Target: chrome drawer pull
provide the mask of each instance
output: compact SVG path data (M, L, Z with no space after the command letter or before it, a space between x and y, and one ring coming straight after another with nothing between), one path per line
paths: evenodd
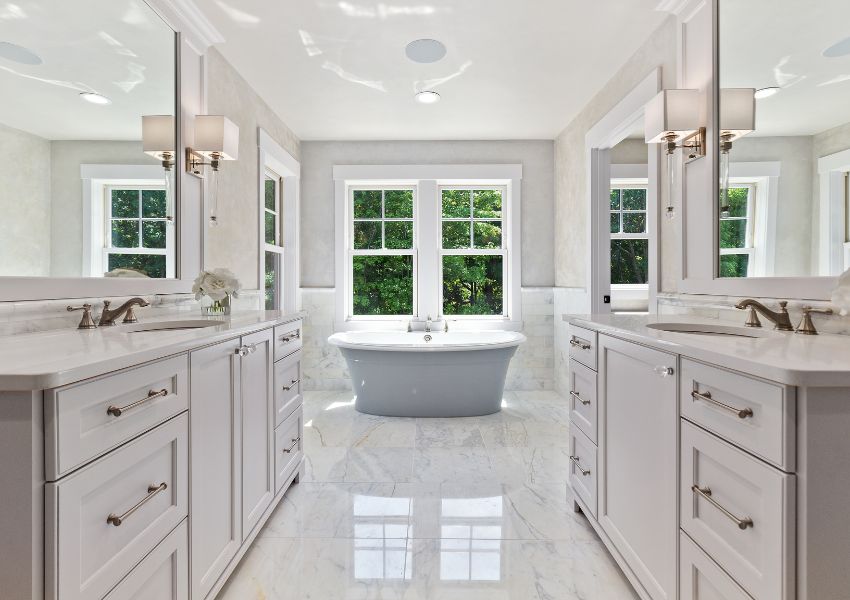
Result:
M151 389L146 397L122 407L111 405L107 408L107 414L117 417L121 416L124 412L132 409L155 398L168 396L169 392L165 388L158 391Z
M299 438L293 438L292 441L292 445L288 448L283 449L283 453L291 453L293 449L297 446L301 439L301 437L297 437Z
M573 336L569 342L571 346L576 347L582 350L591 350L591 344L574 336Z
M693 399L706 401L707 402L736 415L741 419L751 418L754 414L751 408L747 408L741 409L721 402L713 398L710 392L701 393L695 390L691 393Z
M246 355L253 354L257 349L257 344L253 344L251 345L244 345L237 349L235 352L238 356L243 357L248 356Z
M110 514L107 519L107 523L118 527L129 517L141 507L162 491L166 490L168 486L166 482L163 482L158 485L150 485L147 490L148 494L135 505L119 516L114 514Z
M586 470L581 467L578 456L569 456L570 460L574 463L580 472L582 476L587 476L591 474L591 470Z
M576 400L580 402L584 405L588 405L592 403L590 402L592 401L581 398L579 393L573 391L569 391L570 395Z
M291 333L280 337L280 342L287 343L294 340L300 339L301 335L300 330Z
M750 517L740 518L729 511L713 499L711 489L707 487L705 488L701 488L697 485L693 485L691 489L693 492L707 501L716 508L737 525L739 529L744 530L755 525Z
M282 386L283 391L289 391L293 389L296 385L300 383L300 378L298 379L292 380L290 385L286 386Z

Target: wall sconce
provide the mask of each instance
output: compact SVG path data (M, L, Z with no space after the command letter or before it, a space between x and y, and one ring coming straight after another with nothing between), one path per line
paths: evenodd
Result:
M730 154L734 141L756 130L755 126L756 88L729 88L720 90L720 122L719 139L721 187L720 210L720 217L724 218L730 215L728 196L730 172Z
M143 152L161 161L163 167L166 192L166 218L169 223L173 223L173 197L171 179L175 158L175 123L173 115L148 115L142 117L142 132Z
M675 172L673 160L676 149L688 150L687 162L706 156L706 128L699 124L701 100L699 90L691 89L671 89L662 91L645 106L645 143L664 143L667 160L668 183L666 215L669 220L675 218L675 208L673 198Z
M204 167L208 165L212 168L212 180L208 188L210 195L210 212L209 223L212 228L218 225L217 209L218 189L218 174L221 160L234 160L238 159L239 137L239 127L226 117L219 115L197 115L194 121L194 148L186 147L186 171L200 178L204 177Z

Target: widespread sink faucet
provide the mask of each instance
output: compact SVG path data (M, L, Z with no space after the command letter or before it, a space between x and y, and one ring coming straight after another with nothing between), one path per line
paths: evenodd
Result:
M115 325L115 320L122 315L125 315L122 323L134 323L138 322L134 312L134 306L144 307L149 306L149 302L139 297L135 297L128 300L117 308L112 310L109 309L110 304L110 300L104 300L104 304L102 313L98 323L101 326L110 326Z
M748 327L761 327L757 312L759 313L775 325L775 329L782 331L794 331L787 308L787 301L779 301L780 310L778 312L771 310L761 303L753 299L745 299L736 304L736 308L742 310L749 309L749 313L745 325Z

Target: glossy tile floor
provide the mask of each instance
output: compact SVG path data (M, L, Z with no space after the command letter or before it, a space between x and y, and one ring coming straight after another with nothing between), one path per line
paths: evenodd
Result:
M506 392L501 413L479 418L439 419L381 418L355 412L352 393L314 392L305 394L306 479L293 485L220 595L225 600L362 600L370 599L427 600L630 600L637 597L583 516L574 512L568 483L568 414L565 400L550 392Z

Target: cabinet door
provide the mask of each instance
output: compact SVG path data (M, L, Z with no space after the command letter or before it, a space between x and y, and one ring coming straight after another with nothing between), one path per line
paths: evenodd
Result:
M677 491L677 356L606 336L599 336L599 405L599 522L653 600L676 599Z
M243 539L247 537L256 525L274 497L273 431L273 398L272 394L273 338L271 330L265 330L242 338L243 355L241 359L242 441L242 527Z
M238 550L242 542L241 519L241 444L240 359L237 353L241 342L237 339L192 352L190 356L190 392L191 520L191 566L192 598L204 598L216 582Z

